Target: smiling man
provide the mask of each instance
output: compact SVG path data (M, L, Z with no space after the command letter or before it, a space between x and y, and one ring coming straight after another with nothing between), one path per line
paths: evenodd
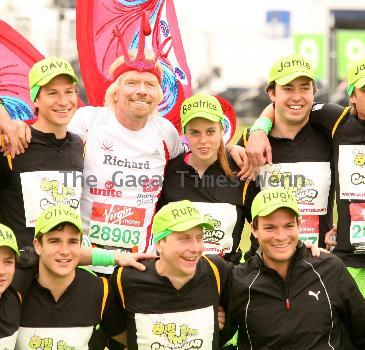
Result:
M245 204L249 206L255 196L261 189L281 187L291 188L297 199L300 212L303 218L299 239L313 243L321 247L325 246L324 242L325 234L332 229L332 212L334 191L331 150L329 142L320 130L312 126L309 122L309 114L311 110L316 90L315 73L310 62L300 55L291 55L280 58L272 66L269 73L267 92L274 106L275 122L268 136L272 147L272 164L260 165L257 181L250 184ZM253 239L250 255L255 253L258 243ZM250 130L250 139L258 129L253 126ZM247 137L243 137L242 144L247 145Z
M0 349L6 349L13 350L15 345L20 320L21 308L21 297L14 288L10 285L14 276L16 259L19 255L16 239L14 233L7 227L1 224L0 225Z
M76 77L71 64L61 58L52 56L44 59L34 64L29 73L30 96L34 104L37 120L32 126L32 138L27 151L13 159L0 156L0 195L2 199L0 206L0 221L11 228L15 232L20 250L27 246L33 247L34 228L35 220L44 209L57 204L66 204L78 209L81 193L81 186L75 187L65 185L62 171L74 171L81 175L83 167L83 148L81 139L77 136L67 132L67 126L77 108Z
M161 190L165 167L169 159L175 157L184 150L176 129L169 121L158 114L157 106L163 99L162 87L162 67L152 52L146 50L138 60L132 52L117 58L110 68L112 82L105 95L105 107L84 107L77 110L68 129L82 138L85 143L84 178L94 180L84 182L81 201L81 212L85 230L91 242L98 247L112 250L145 252L152 243L151 224L157 200ZM113 272L114 266L94 268L97 273L109 274ZM73 181L72 176L67 176L71 185Z
M80 258L82 235L83 229L80 215L73 208L61 205L44 210L36 221L34 240L34 246L39 258L38 269L37 273L32 269L17 270L14 285L23 297L23 304L19 330L15 349L23 350L28 349L71 349L78 350L95 349L91 346L93 329L100 323L102 327L105 317L112 317L111 324L124 324L123 318L115 318L112 310L118 310L118 305L113 303L114 298L110 294L107 281L103 278L99 278L85 269L77 268ZM115 315L121 315L116 311Z
M348 83L347 90L350 106L346 107L330 103L314 104L309 116L311 124L321 129L330 141L334 160L334 170L336 201L338 216L337 229L329 231L326 237L326 246L334 248L332 252L343 260L349 271L355 279L360 290L365 298L365 241L364 228L365 220L364 216L365 198L364 164L365 156L365 57L351 64L348 69ZM248 149L251 159L255 162L260 163L270 159L271 147L265 135L269 130L265 128L265 132L255 132L250 137ZM266 117L274 121L275 115L272 107L268 106L254 125L254 129L259 130L266 124Z
M280 188L261 191L255 198L252 204L252 232L259 242L260 248L256 255L233 270L233 276L225 306L227 319L228 339L238 326L238 350L255 349L259 350L292 348L297 349L354 349L363 349L365 345L365 301L351 276L340 259L332 255L323 254L319 257L312 257L298 237L300 229L299 209L295 196L290 192Z
M110 282L113 288L119 296L122 311L127 318L128 350L147 349L218 349L218 324L217 313L223 287L233 266L227 263L218 256L211 255L207 257L201 255L204 251L203 236L203 228L212 229L212 225L206 221L193 203L187 200L176 202L171 202L160 209L154 217L153 226L153 235L155 244L160 257L157 261L145 261L146 270L141 272L128 268L117 268L111 277ZM125 344L125 332L117 338Z

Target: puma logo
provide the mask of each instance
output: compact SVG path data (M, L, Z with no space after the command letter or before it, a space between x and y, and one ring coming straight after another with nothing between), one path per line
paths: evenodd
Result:
M320 292L319 290L317 293L312 292L314 291L310 291L309 290L308 295L311 296L315 297L318 302L319 299L318 294L319 296Z

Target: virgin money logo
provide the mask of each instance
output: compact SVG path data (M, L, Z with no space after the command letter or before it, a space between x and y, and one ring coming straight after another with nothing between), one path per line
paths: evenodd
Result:
M350 206L350 210L351 220L354 221L365 221L365 203L351 203Z
M113 141L111 140L104 139L102 142L101 150L102 149L104 151L110 151L110 152L114 151L113 146Z
M301 233L318 233L319 231L319 216L317 215L303 215L301 219L301 227L300 229Z
M106 223L120 225L125 225L129 226L142 227L144 222L146 210L145 208L139 208L129 207L104 203L93 202L93 204L91 216L91 220Z

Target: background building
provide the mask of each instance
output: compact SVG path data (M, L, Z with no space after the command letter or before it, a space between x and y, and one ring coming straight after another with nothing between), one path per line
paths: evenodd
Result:
M336 90L337 85L344 77L347 63L365 55L365 0L257 0L253 3L240 0L221 1L217 0L174 0L176 11L187 59L191 72L193 89L222 95L233 103L240 117L256 115L262 104L268 103L263 89L270 66L277 57L297 51L305 54L315 64L322 91L318 99L327 99L329 95L339 102L343 96L343 89ZM56 54L77 62L75 0L0 0L0 18L10 24L22 34L44 55Z

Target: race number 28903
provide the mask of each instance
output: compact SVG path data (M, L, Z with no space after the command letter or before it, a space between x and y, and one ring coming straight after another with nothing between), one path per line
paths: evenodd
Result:
M365 223L362 224L364 225L356 224L352 224L351 227L351 240L354 241L360 241L364 242L365 240Z
M90 227L90 232L88 237L93 238L96 240L100 240L105 242L109 241L116 243L122 242L127 245L134 245L132 246L138 245L140 236L140 231L136 230L125 229L123 230L117 227L113 228L106 226L102 226L95 224Z

